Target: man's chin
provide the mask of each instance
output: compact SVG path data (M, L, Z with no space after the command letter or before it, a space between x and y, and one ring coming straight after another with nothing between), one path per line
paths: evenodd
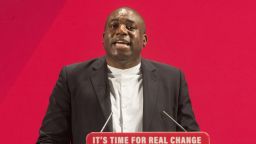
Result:
M129 61L129 60L131 57L131 55L125 54L117 54L119 55L114 55L114 59L118 61L124 61L122 62L128 61Z
M121 63L130 61L132 58L132 57L131 53L116 53L112 54L108 54L107 57L118 63L120 62Z

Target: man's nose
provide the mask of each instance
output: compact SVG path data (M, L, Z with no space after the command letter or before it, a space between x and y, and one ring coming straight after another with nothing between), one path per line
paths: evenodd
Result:
M117 34L120 34L125 35L129 32L128 31L125 25L120 25L117 30Z

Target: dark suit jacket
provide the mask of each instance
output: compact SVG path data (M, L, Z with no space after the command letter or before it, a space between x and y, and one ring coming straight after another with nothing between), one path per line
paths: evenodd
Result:
M91 132L96 132L100 131L111 112L111 104L109 94L107 75L107 67L105 57L71 65L63 68L51 96L47 112L40 129L40 135L37 143L63 144L70 143L78 144L85 143L86 135ZM143 90L143 131L180 131L176 124L166 117L162 112L164 110L181 124L187 131L198 131L199 128L193 113L189 96L186 82L182 73L175 68L162 64L143 59L142 60ZM106 128L105 131L111 131L112 129L111 121Z

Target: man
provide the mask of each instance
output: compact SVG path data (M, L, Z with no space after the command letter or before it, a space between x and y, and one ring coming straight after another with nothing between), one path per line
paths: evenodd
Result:
M104 57L64 67L61 72L59 78L50 98L49 107L40 130L40 136L37 143L70 143L78 144L85 143L85 138L88 133L100 131L107 120L108 117L112 117L103 131L125 132L148 131L182 131L177 125L162 112L165 111L184 127L187 131L198 131L199 128L194 117L188 93L186 82L182 73L175 68L162 64L141 58L141 49L147 45L147 38L145 24L143 19L135 10L125 7L116 10L110 14L106 22L104 35L104 47L106 51L106 56Z

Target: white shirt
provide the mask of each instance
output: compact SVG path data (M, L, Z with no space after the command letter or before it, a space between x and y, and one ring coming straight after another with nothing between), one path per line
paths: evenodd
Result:
M131 68L127 69L120 69L112 67L108 65L108 67L110 71L108 74L108 79L110 87L110 92L111 108L113 113L112 118L113 128L113 132L135 132L142 131L143 111L143 91L142 78L141 67L140 69L141 64L139 62L139 64Z

